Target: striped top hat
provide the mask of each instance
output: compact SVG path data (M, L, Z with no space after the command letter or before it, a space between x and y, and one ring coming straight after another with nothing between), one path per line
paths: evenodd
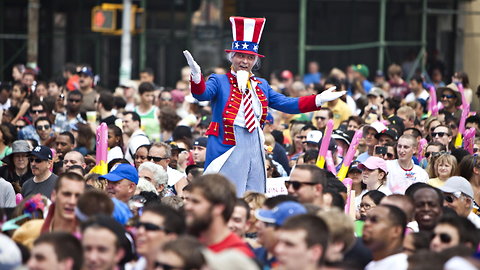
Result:
M233 41L231 50L224 50L227 52L236 52L256 55L260 57L265 57L262 55L258 54L259 44L265 23L266 19L264 18L257 18L235 17L230 17L230 19L232 26Z

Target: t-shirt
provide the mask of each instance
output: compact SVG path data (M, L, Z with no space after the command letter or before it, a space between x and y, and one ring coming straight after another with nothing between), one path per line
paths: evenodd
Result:
M388 83L389 83L390 87L389 92L390 96L404 98L407 94L409 92L408 85L404 80L402 83L397 83L390 80Z
M430 96L428 92L427 92L424 88L418 97L415 96L415 93L412 92L408 94L405 98L405 102L410 102L418 100L416 99L421 99L425 101L427 101L428 100Z
M216 253L229 249L234 249L239 251L243 253L249 257L252 258L254 257L254 254L250 247L238 236L235 233L231 232L225 239L218 243L208 246L209 247L207 248Z
M445 181L440 180L438 177L437 178L433 178L429 179L427 183L432 186L438 188L444 185L445 183Z
M15 192L11 183L7 182L4 178L0 178L0 208L11 208L16 207L16 201Z
M24 198L30 195L31 195L39 193L49 198L50 199L51 194L54 189L58 176L52 173L46 180L38 183L34 182L34 177L33 177L29 179L23 184L22 189L22 194Z
M80 107L80 111L83 112L92 111L96 111L96 102L95 102L98 92L93 89L93 90L86 94L83 94L83 101Z
M387 185L391 192L395 194L404 194L407 188L414 183L421 182L425 183L430 179L426 171L417 165L413 165L413 168L410 170L405 170L401 168L397 160L390 160L386 162L387 166L388 173L387 178Z
M332 111L333 115L334 127L334 129L337 129L343 121L346 121L352 114L352 113L348 105L342 100L338 100L334 107L330 107L329 105L329 107Z
M408 268L407 255L403 253L398 253L377 261L371 261L365 268L365 270L381 270L390 269L401 270L405 270Z

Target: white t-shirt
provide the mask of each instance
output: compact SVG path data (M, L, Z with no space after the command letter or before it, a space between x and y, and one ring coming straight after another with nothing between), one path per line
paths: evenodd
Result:
M426 101L430 97L429 92L427 92L424 88L423 90L420 94L418 98L417 98L413 92L409 93L405 98L405 102L410 102L418 100L416 99L421 99Z
M426 171L420 167L414 164L412 170L405 170L401 168L397 160L390 160L386 162L387 166L388 173L387 178L387 186L393 194L404 194L406 189L411 185L415 183L420 182L426 183L430 179Z
M372 260L365 268L365 270L383 270L388 269L403 270L407 270L408 266L407 255L403 253L399 253L387 257L381 260L375 261Z
M468 216L467 215L467 219L471 221L476 227L478 229L480 229L480 217L475 214L476 213L470 212Z
M186 174L172 168L167 166L168 184L168 186L173 186L180 180L184 177L186 177Z

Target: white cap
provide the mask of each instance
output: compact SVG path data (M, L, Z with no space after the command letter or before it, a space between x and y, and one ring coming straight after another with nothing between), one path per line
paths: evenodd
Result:
M363 130L365 134L367 128L372 128L376 130L378 132L376 133L381 133L382 131L387 130L387 128L382 122L378 121L374 122L369 125L364 126Z
M465 177L457 176L453 176L449 178L448 178L444 185L438 189L446 193L448 193L461 192L466 195L472 198L474 197L474 194L473 189L469 181L464 178Z
M313 130L309 132L308 132L306 136L306 143L313 143L318 144L320 141L323 135L321 131L317 130Z

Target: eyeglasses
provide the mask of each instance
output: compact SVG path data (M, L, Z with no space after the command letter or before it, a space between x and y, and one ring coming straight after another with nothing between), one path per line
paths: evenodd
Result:
M29 159L30 163L41 163L43 161L45 161L39 158L36 158L30 157Z
M462 193L460 192L456 192L452 193L444 194L444 198L446 202L451 203L452 203L461 197Z
M35 127L37 128L35 129L40 130L46 130L50 129L50 125L39 125Z
M315 118L318 122L319 119L323 120L326 120L328 118L320 116L316 116Z
M178 267L167 264L157 261L155 262L154 263L154 269L158 269L157 268L165 270L183 270L188 269L183 267Z
M37 114L42 113L45 111L43 110L31 110L32 115L33 114Z
M368 210L372 208L374 206L369 204L364 203L360 203L359 208L365 208L363 209Z
M68 99L68 102L73 103L79 103L83 100L79 99Z
M138 229L142 227L147 231L162 231L169 232L164 228L166 227L159 226L152 223L146 222L137 222L135 226Z
M159 162L163 160L168 159L169 158L163 157L159 157L147 156L148 161L152 161L153 160L155 162Z
M440 234L435 233L432 238L433 239L437 237L437 236L440 237L440 241L445 244L447 244L451 242L452 241L452 237L448 234L444 233L438 233Z
M436 136L441 137L439 138L446 136L444 135L449 135L448 133L444 132L433 132L432 135L432 137L438 137Z
M456 97L455 95L441 95L442 100L443 98L452 99Z
M318 183L310 182L301 182L292 180L288 180L284 183L286 188L287 188L288 190L291 185L294 190L297 190L301 188L301 186L306 185L315 185Z

